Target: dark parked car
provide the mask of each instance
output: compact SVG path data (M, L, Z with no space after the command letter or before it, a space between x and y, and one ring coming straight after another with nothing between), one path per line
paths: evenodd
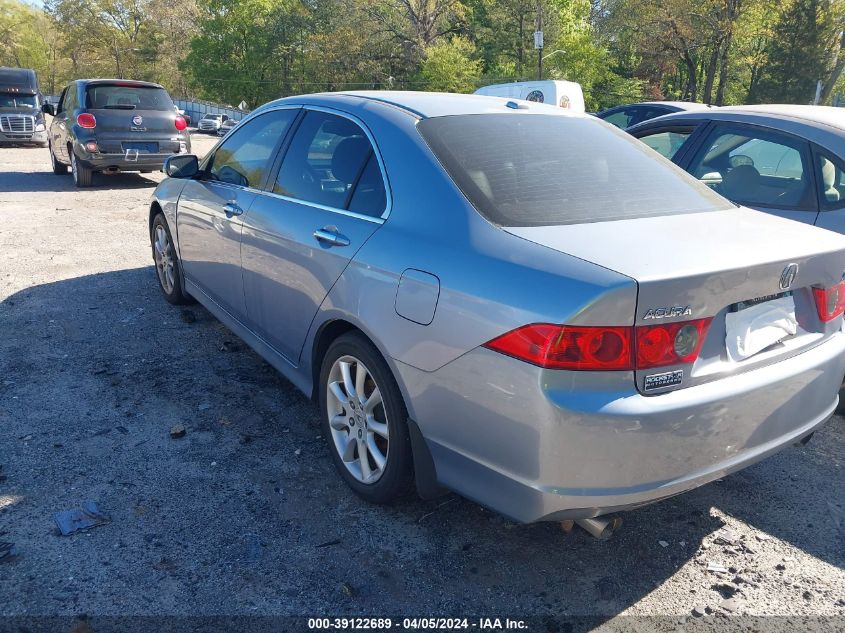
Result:
M236 120L229 118L222 123L220 127L217 131L217 135L220 137L225 136L239 123Z
M739 204L790 219L845 233L845 109L804 105L758 105L715 109L711 111L676 113L629 128L628 132L671 160L720 194Z
M52 166L54 174L65 174L69 165L76 185L82 187L91 186L94 172L136 172L147 173L161 169L166 158L174 154L191 152L191 145L185 119L177 113L170 96L162 86L145 82L118 80L75 80L63 90L58 105L44 104L44 111L55 116L48 131Z
M644 121L675 112L705 110L711 107L705 104L691 102L673 101L652 101L618 106L601 111L596 116L622 129L629 127Z
M0 68L0 145L33 145L47 147L47 136L44 118L39 108L42 98L39 91L36 74L32 69L12 68Z

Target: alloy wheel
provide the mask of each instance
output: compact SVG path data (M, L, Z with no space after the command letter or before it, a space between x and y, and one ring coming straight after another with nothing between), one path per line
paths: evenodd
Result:
M329 421L334 447L348 471L355 479L365 484L372 484L379 480L384 472L389 455L389 430L387 416L381 392L372 374L360 360L350 355L345 355L335 361L329 373L326 401Z
M166 230L160 223L155 226L154 253L157 273L163 289L169 296L173 291L175 280L175 271L172 246Z

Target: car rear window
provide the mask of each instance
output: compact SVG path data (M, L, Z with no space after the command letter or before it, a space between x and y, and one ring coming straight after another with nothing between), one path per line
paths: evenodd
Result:
M503 113L444 116L419 121L418 129L448 173L476 209L490 221L503 226L538 226L582 223L723 210L733 205L629 135L585 118L538 114Z
M169 95L163 88L115 84L97 84L86 87L86 109L113 109L173 111L175 107Z

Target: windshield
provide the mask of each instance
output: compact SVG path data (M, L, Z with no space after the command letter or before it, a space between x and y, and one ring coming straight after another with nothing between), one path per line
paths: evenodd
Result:
M37 108L37 97L34 95L26 95L18 93L6 92L0 91L0 108L25 108L23 107L33 108Z
M203 118L209 120L218 120L222 118L222 116L220 115L207 115Z
M446 170L474 207L490 221L503 226L538 226L583 223L731 209L732 204L706 187L637 140L600 122L578 117L538 114L503 113L446 116L426 119L418 123L418 129Z
M163 88L120 84L96 84L87 86L86 95L86 109L113 109L167 111L173 111L174 107L169 95Z

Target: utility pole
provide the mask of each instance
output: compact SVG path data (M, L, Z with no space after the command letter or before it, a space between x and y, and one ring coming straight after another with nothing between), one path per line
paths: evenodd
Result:
M543 11L542 0L538 0L536 26L534 34L534 46L538 53L538 80L542 80L543 76L543 71L542 67L544 42L543 39Z

